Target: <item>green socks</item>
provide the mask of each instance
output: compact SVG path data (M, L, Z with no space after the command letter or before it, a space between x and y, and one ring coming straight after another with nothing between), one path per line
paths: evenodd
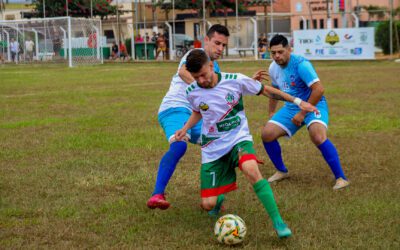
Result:
M279 223L283 223L283 221L280 214L276 203L274 197L272 190L267 180L266 179L262 179L253 185L254 190L257 196L265 208L267 212L272 220L274 225L278 224Z
M225 198L223 194L219 195L218 194L217 201L217 202L215 206L212 210L208 211L208 214L211 216L217 216L219 213L221 209L222 205L223 202Z

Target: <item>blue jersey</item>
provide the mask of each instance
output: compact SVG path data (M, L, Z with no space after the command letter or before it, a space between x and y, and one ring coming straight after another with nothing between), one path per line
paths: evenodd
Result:
M269 73L272 81L272 85L289 94L295 97L301 98L303 100L307 102L311 94L311 85L320 80L312 65L308 60L301 56L291 54L289 62L284 68L280 66L274 62L272 62L269 68ZM297 105L292 103L286 102L285 105L289 107L297 108ZM326 101L323 96L320 101Z

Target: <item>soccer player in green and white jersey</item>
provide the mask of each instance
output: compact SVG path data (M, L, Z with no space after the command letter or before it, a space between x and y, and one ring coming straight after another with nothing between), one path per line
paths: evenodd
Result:
M291 231L281 217L268 181L263 178L258 167L252 137L249 131L247 120L245 115L242 97L244 95L255 95L262 94L269 97L296 103L301 109L309 112L318 111L315 107L274 88L269 86L263 86L259 81L266 79L266 71L258 71L253 79L241 74L217 73L213 72L213 64L205 52L201 50L193 50L187 57L186 67L196 81L187 87L186 91L188 100L193 110L192 115L182 129L177 131L175 135L177 140L182 140L186 134L187 130L194 126L202 117L203 121L201 130L202 148L201 185L202 208L210 212L218 213L224 198L223 194L237 189L235 168L238 166L252 185L256 194L264 206L273 222L274 227L279 237L287 237L291 236Z

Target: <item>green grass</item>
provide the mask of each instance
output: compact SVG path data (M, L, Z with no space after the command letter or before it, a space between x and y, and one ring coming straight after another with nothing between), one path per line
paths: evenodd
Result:
M113 64L68 69L62 66L42 65L0 66L0 248L118 248L141 249L204 249L227 248L218 244L212 235L214 221L199 209L199 178L200 148L191 144L166 190L173 207L165 211L147 209L145 204L153 189L159 160L168 146L157 120L158 107L169 86L171 77L176 71L176 63L138 63L134 64ZM249 231L244 243L236 248L257 249L400 249L400 184L399 180L400 144L400 65L389 61L363 62L314 62L325 89L330 108L330 121L329 136L338 149L344 169L351 181L351 187L336 193L331 190L334 183L331 173L318 151L310 142L306 129L301 130L292 140L281 139L281 143L285 161L291 172L291 179L272 186L283 217L295 233L291 239L279 240L273 231L271 223L249 185L240 173L238 180L240 189L227 195L227 213L236 213L245 220ZM267 99L263 97L245 97L245 107L259 157L267 162L261 169L265 178L275 172L261 144L260 130L267 120ZM221 62L221 69L228 72L240 72L250 75L258 69L267 67L266 62Z

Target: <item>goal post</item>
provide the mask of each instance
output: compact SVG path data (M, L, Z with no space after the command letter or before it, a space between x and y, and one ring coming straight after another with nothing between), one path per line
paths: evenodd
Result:
M11 63L23 63L27 64L32 63L63 63L71 67L82 65L90 65L103 63L104 51L107 51L106 44L106 37L102 35L101 20L95 19L64 17L56 17L52 18L28 19L20 20L0 21L0 57L5 61Z

